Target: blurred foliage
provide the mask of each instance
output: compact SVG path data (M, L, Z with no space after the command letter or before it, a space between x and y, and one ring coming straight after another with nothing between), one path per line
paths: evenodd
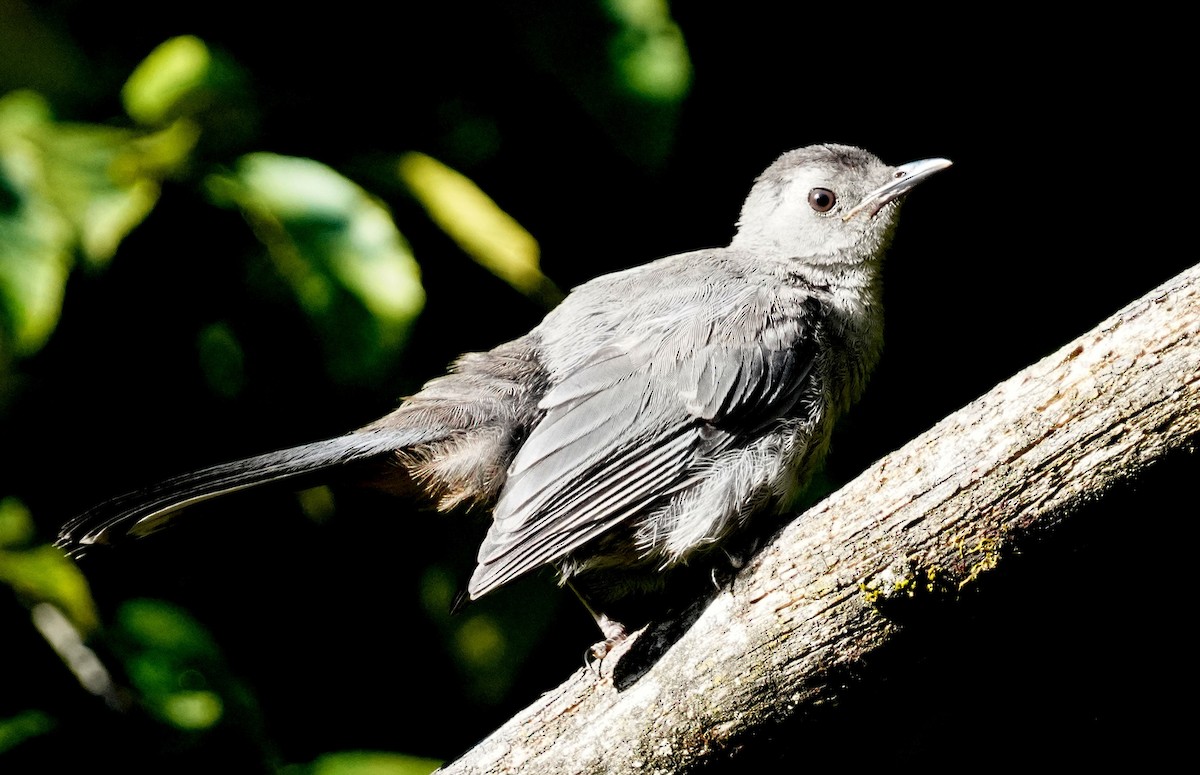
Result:
M186 35L169 39L152 51L133 71L121 90L122 103L129 116L138 123L150 126L167 124L176 120L202 120L210 131L215 128L211 116L222 109L236 110L243 121L247 108L236 98L245 97L245 78L240 68L225 57L211 51L205 43L194 36Z
M607 0L606 7L609 13L620 25L620 32L612 37L610 44L611 56L618 76L629 92L668 106L678 104L687 93L691 80L691 66L682 32L671 17L666 0Z
M377 378L403 347L425 300L417 264L385 207L353 183L326 166L312 160L257 152L240 157L232 174L212 174L205 183L213 202L239 208L265 247L278 276L282 278L311 319L325 349L325 361L332 377L367 382Z
M0 499L0 582L9 587L29 606L47 601L65 612L75 627L85 633L93 631L98 623L98 617L86 581L75 564L69 561L60 551L48 546L34 544L34 528L29 510L13 496Z
M248 694L228 675L217 645L209 634L185 612L163 601L149 600L132 600L122 604L117 614L111 635L123 660L133 688L153 714L170 725L182 730L204 730L220 722L234 701L243 708L235 723L242 726L255 715Z
M51 732L54 728L54 721L48 714L35 710L26 710L11 718L0 718L0 755L15 747L26 740Z
M134 120L163 129L141 130L55 123L44 100L29 91L10 94L0 104L0 161L11 204L0 223L0 295L9 351L29 355L45 342L58 320L68 276L76 252L93 264L109 260L122 240L149 214L159 197L162 180L171 174L200 184L213 202L240 210L261 242L274 267L326 346L325 360L332 376L366 383L380 376L381 364L399 354L424 301L418 267L385 206L334 170L313 160L253 152L234 159L232 172L204 172L204 160L190 158L213 115L237 103L243 80L230 62L220 62L199 39L186 35L161 44L134 71L122 90L123 103ZM225 342L236 345L236 332L226 329Z
M27 356L44 345L59 319L67 278L77 256L94 266L109 261L122 239L148 215L158 198L163 178L179 169L196 142L195 130L183 123L152 132L55 122L46 101L34 92L20 91L0 97L0 359L4 353Z
M344 752L323 756L309 765L291 765L282 770L283 775L426 775L432 772L442 763L438 760L376 752Z
M28 444L46 402L111 409L90 414L96 439L142 413L201 424L214 417L229 432L238 428L237 402L288 415L288 381L316 379L341 406L370 390L382 406L394 400L387 387L416 340L444 363L439 312L431 322L433 339L415 340L429 296L421 275L466 286L461 269L420 260L397 220L447 256L436 235L526 301L526 319L558 302L563 292L542 272L539 241L474 179L434 156L440 152L479 170L496 158L505 140L500 112L451 91L436 95L422 130L358 149L356 157L328 147L322 157L294 143L275 117L282 103L270 91L284 83L265 61L250 69L214 39L237 30L164 36L131 59L132 45L93 37L70 4L46 8L0 0L0 419ZM78 566L42 540L69 508L88 505L19 473L29 464L9 457L0 491L0 584L14 595L5 620L24 645L0 663L9 676L23 671L16 657L42 665L26 687L0 701L0 769L96 761L91 735L102 736L127 770L207 771L209 763L237 761L246 769L320 775L430 772L437 761L368 750L393 737L329 731L324 750L319 735L289 734L270 719L292 709L256 699L265 689L240 676L221 641L238 641L226 625L219 637L185 606L206 603L170 589L171 570L107 572L100 560L82 562L103 594L95 601ZM662 0L609 0L567 14L548 8L534 18L513 9L514 45L553 77L637 165L659 166L667 159L680 105L690 88L691 68L681 34ZM552 620L559 600L543 588L515 599L482 602L455 618L448 614L473 544L460 542L412 567L410 610L395 616L422 622L422 640L441 645L443 698L423 688L399 701L406 715L418 706L503 708ZM261 593L205 581L206 594L246 595L246 607L268 619L303 601L298 569L279 559L242 563L264 591L291 578L291 593ZM316 530L341 530L354 515L329 487L302 491L297 505ZM348 664L282 640L277 648L302 660L284 678L295 692ZM344 565L373 571L359 582L364 602L401 596L407 582L392 569L355 557ZM314 623L309 638L326 644L368 637L374 626ZM166 398L120 377L145 368L191 412L160 414ZM101 457L93 465L98 493L115 489L103 479L126 467ZM399 735L400 744L446 752L445 743ZM419 72L407 80L408 99L422 100ZM337 128L353 144L354 119L346 114ZM154 452L140 464L154 471Z

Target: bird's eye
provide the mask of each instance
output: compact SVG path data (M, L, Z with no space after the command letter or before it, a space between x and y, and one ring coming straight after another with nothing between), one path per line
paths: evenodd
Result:
M808 202L814 211L821 213L827 212L833 208L837 201L836 194L831 190L824 188L813 188L808 195Z

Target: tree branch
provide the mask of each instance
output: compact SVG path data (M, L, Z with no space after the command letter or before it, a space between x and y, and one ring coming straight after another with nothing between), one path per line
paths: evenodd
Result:
M1072 343L1022 371L885 458L788 525L725 590L681 621L652 625L604 662L602 678L583 670L527 708L444 771L450 773L686 772L743 744L758 729L836 700L849 673L893 638L899 628L887 612L919 595L955 595L977 584L982 574L1005 564L1014 550L1068 522L1082 507L1139 475L1172 452L1192 449L1200 427L1200 267L1193 267L1130 305Z

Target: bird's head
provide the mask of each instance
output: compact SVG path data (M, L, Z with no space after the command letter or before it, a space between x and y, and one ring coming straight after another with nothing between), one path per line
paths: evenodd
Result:
M901 197L924 179L952 164L947 159L933 158L890 167L865 150L843 145L817 145L793 150L781 156L757 179L743 207L732 246L818 264L871 262L880 259L893 230Z

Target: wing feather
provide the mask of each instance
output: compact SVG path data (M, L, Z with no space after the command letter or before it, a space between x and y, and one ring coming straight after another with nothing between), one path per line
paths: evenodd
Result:
M742 341L730 340L727 328L709 324L706 335L696 335L699 326L680 325L678 332L648 331L599 348L545 395L540 405L547 412L514 459L504 491L495 507L493 524L479 551L477 567L468 589L473 599L542 565L556 562L623 523L664 504L665 497L697 482L712 459L796 409L809 380L815 356L803 326L794 321L766 334L750 331Z

